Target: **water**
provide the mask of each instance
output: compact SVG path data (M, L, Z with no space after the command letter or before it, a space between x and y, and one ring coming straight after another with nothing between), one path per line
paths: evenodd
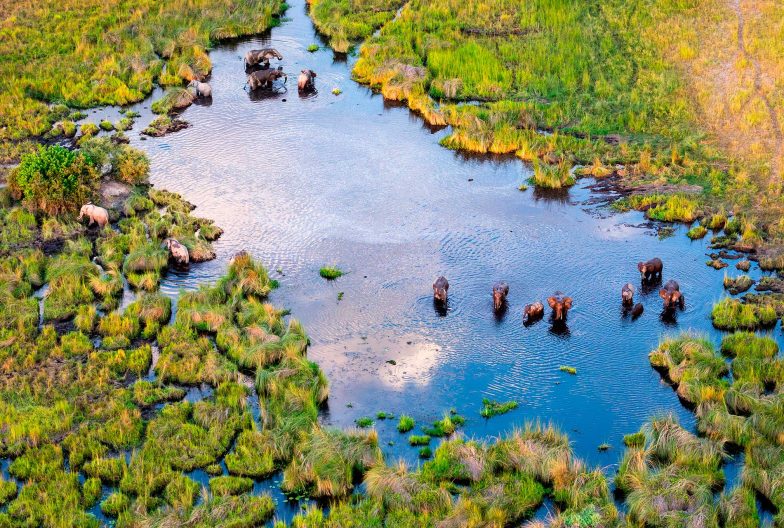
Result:
M161 291L171 295L222 275L232 254L244 248L264 263L282 286L272 294L272 302L290 309L304 324L313 342L308 354L323 368L332 385L324 423L349 428L357 418L381 411L411 414L420 425L438 419L452 407L468 418L464 434L489 440L531 420L551 421L568 433L579 456L610 471L621 457L623 435L637 430L652 415L673 412L684 426L694 430L694 417L650 366L646 355L664 335L693 329L719 341L721 334L710 326L710 308L723 294L723 272L705 266L708 240L690 242L683 227L662 241L640 213L614 214L595 202L586 179L566 193L554 195L516 189L531 173L518 159L499 157L470 157L441 148L439 142L449 131L429 129L417 116L350 80L353 57L336 56L330 51L306 52L307 45L321 42L307 16L304 0L293 0L285 23L267 36L221 46L212 51L212 104L194 105L182 114L192 127L164 138L141 140L136 135L151 118L146 111L128 136L151 156L153 184L180 193L226 231L217 244L218 260L166 276ZM276 47L286 59L280 63L290 75L287 93L248 94L243 88L245 77L241 58L249 48ZM673 318L662 317L658 289L641 291L636 263L657 255L664 261L664 279L678 279L687 307ZM554 327L547 318L527 328L521 324L522 306L560 290L575 299L565 328ZM395 419L376 423L388 461L403 457L416 464L416 452L395 429ZM631 281L646 311L636 322L622 314L619 290ZM487 421L478 416L482 398L520 401L519 409ZM500 279L510 284L509 309L501 319L492 315L491 286ZM447 314L433 308L431 282L441 273L451 281ZM318 93L300 97L296 92L296 73L305 68L316 70ZM319 278L318 268L335 264L350 273L332 283ZM575 377L557 370L560 364L578 368ZM611 444L606 452L596 450L601 443Z

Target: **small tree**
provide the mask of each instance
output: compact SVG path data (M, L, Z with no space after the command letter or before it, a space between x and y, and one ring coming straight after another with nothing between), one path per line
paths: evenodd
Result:
M91 200L97 191L100 177L88 156L59 146L55 145L47 147L40 147L38 152L24 155L19 166L10 173L8 184L14 198L23 200L23 204L31 211L41 211L51 215L78 211L81 206Z

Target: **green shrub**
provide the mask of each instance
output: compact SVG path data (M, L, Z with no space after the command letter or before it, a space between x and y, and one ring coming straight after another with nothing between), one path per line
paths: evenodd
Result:
M112 131L114 128L114 126L110 121L106 120L102 120L99 124L100 129L104 130L105 131Z
M320 268L319 273L322 278L329 280L333 280L338 278L344 275L344 272L336 266L327 266Z
M77 211L95 196L99 182L99 174L86 156L59 146L55 145L47 147L40 147L37 153L24 155L18 167L11 172L8 184L16 199L22 199L25 206L32 210L44 212L51 215Z
M144 152L126 145L123 145L119 153L114 160L114 166L118 179L124 182L132 185L146 183L149 175L149 160Z

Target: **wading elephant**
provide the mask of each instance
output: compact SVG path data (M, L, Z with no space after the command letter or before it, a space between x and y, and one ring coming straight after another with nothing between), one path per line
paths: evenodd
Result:
M676 305L683 309L685 301L683 294L680 291L678 282L674 280L668 280L660 290L659 293L660 297L664 300L663 305L665 310L668 311L674 309Z
M654 279L661 278L663 267L662 260L656 257L646 262L638 262L638 269L641 275L641 279L647 281Z
M278 51L273 48L263 48L265 49L251 50L246 53L244 57L245 68L254 66L262 62L267 68L269 65L269 60L275 58L279 60L283 60L282 56Z
M174 260L177 265L184 266L189 265L189 254L188 249L174 238L167 238L163 241L163 245L169 250L171 258Z
M523 310L523 324L530 324L538 320L543 317L544 311L544 307L542 302L538 301L526 305Z
M433 289L434 301L444 304L447 302L449 284L447 280L444 276L440 276L433 282Z
M314 84L313 79L317 78L317 74L313 71L308 69L302 69L298 77L298 82L297 86L299 91L310 91L314 89Z
M506 298L509 292L509 287L507 283L503 282L498 282L492 287L493 305L494 311L499 312L505 307L506 303Z
M98 224L98 226L102 228L109 223L109 214L107 210L101 207L88 203L81 207L78 219L80 220L86 215L89 219L88 226L90 226L94 223Z
M644 310L642 303L638 303L636 304L635 304L631 311L631 315L632 319L636 319L641 316Z
M572 306L572 297L565 297L563 293L557 291L555 294L547 299L548 303L552 310L552 318L554 322L561 322L566 320L568 310L570 310Z
M633 285L627 282L622 288L621 294L623 306L631 306L633 303L633 299L635 290Z
M287 79L286 75L280 66L277 70L263 70L254 72L249 75L248 76L246 85L250 87L250 90L255 90L260 88L267 89L271 89L274 81L282 77L284 78L284 84Z
M201 82L194 79L188 85L189 88L194 88L196 93L197 97L208 98L212 96L211 86L207 83Z

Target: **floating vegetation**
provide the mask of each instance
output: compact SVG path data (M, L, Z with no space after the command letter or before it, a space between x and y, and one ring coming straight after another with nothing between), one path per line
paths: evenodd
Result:
M755 282L747 275L742 275L735 277L731 277L725 274L723 282L724 288L728 290L728 292L734 295L748 291Z
M319 275L323 278L329 280L334 280L346 274L340 269L336 266L325 266L320 268Z
M497 415L504 414L518 407L518 402L514 401L503 402L499 402L485 398L482 399L482 407L480 410L480 415L485 418L489 418Z
M693 227L687 232L687 236L692 240L701 239L705 237L708 231L705 227L701 225L696 225L698 226Z
M373 426L374 422L372 418L368 417L362 417L355 420L357 427L364 428L368 428Z
M540 188L549 189L559 189L573 185L575 181L568 165L563 161L556 165L552 165L535 160L533 167L533 175L528 182Z
M562 365L560 366L559 367L559 371L574 375L578 374L577 373L577 369L575 367Z
M428 445L432 438L428 435L410 435L408 439L409 444L413 446L421 446Z
M307 51L312 53L317 51L321 48L316 44L315 43L311 44L307 47Z
M415 424L415 420L411 417L407 415L401 415L399 419L398 423L396 427L400 433L405 433L410 431L414 428Z

